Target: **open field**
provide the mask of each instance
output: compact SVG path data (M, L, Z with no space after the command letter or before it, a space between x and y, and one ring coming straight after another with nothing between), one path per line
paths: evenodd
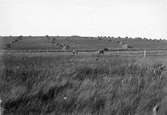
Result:
M100 55L96 61L97 56L87 55L78 56L48 55L43 56L39 55L30 55L32 56L24 55L6 54L1 57L0 76L0 96L3 101L4 113L6 115L77 115L146 115L152 115L152 110L155 105L159 103L162 104L158 115L165 115L166 109L166 92L167 73L165 61L167 57L150 57L146 58L123 56L111 56L107 55L101 56Z
M2 99L2 106L4 110L4 115L152 115L154 106L159 105L159 109L156 115L166 115L167 106L167 49L167 43L165 40L127 39L128 40L118 39L81 38L75 37L65 37L57 38L45 36L46 37L10 37L0 38L0 99ZM97 55L97 50L106 48L110 50L104 52L104 55ZM128 48L122 48L122 42L134 47ZM79 55L72 55L72 49L76 49L79 51ZM144 50L146 50L146 55L144 58ZM69 46L65 48L65 50L63 46Z
M167 41L165 40L153 40L137 38L135 39L129 38L125 38L103 37L89 37L69 36L12 36L6 37L8 36L5 37L0 37L0 49L27 50L64 50L63 48L64 46L68 47L67 46L69 47L64 49L67 50L67 51L72 49L87 50L94 50L106 48L112 49L117 48L122 48L123 43L124 44L128 44L130 47L134 48L143 49L167 49Z
M125 50L124 48L124 50L120 49L116 50L115 48L115 50L107 51L105 51L103 55L106 56L123 56L143 58L144 57L167 57L167 50L157 50L159 49L153 50L136 50L132 49L134 50L129 49ZM67 56L73 56L72 51L64 51L48 50L0 50L0 56L2 56L8 54L20 55L29 56L60 56L58 55ZM97 56L100 54L97 54L97 50L93 50L81 51L82 50L78 51L78 56Z

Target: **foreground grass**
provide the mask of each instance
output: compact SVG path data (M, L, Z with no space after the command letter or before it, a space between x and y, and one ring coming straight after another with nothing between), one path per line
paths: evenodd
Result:
M9 56L5 55L3 58L3 63L0 67L0 96L3 101L4 113L6 115L136 115L152 115L152 108L158 103L165 99L166 91L165 93L167 79L166 76L166 67L159 63L151 64L143 64L139 63L134 59L130 58L112 57L99 57L98 61L95 57L91 56L79 57L80 56L75 57L71 56L41 57Z

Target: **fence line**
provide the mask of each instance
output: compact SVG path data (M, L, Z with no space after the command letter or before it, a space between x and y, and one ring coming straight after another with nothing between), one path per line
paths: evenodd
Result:
M104 55L116 55L125 56L123 55L128 56L141 56L145 58L147 56L163 56L167 55L167 50L145 50L135 51L125 50L123 51L117 50L113 51L106 51L105 50ZM53 54L56 55L72 55L72 53L71 53L72 51L62 51L46 50L40 50L42 51L38 50L11 50L7 51L9 50L3 51L5 50L0 50L0 54L25 54L29 55L33 54L31 55L38 54L36 55L40 54L47 55ZM79 55L96 55L97 50L90 50L87 52L83 50L81 51L82 50L77 50L79 53Z

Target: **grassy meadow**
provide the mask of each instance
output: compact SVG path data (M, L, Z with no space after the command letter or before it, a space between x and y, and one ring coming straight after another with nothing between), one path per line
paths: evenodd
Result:
M61 55L57 56L30 56L6 54L2 56L0 63L0 96L3 101L2 105L4 108L4 115L152 115L152 109L157 103L161 103L165 104L167 89L167 73L166 66L161 62L151 61L151 59L145 58L145 59L134 57L108 56L65 56ZM159 115L166 115L167 110L164 105L160 108Z
M62 50L64 45L70 47L66 50L76 49L83 50L93 50L107 48L111 49L116 48L122 48L123 43L124 44L128 44L131 48L148 49L167 49L167 41L165 40L152 40L145 38L133 38L109 37L90 37L70 36L6 36L2 37L1 35L0 40L0 49L4 49L11 50L11 49L16 50Z

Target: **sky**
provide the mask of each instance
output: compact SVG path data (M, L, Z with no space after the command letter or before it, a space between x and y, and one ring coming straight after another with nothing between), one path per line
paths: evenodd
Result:
M119 36L123 37L127 36L132 37L144 37L156 39L167 39L167 0L0 0L0 35L69 35L92 36L113 36L117 37Z

